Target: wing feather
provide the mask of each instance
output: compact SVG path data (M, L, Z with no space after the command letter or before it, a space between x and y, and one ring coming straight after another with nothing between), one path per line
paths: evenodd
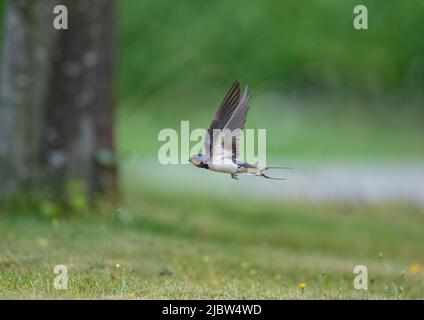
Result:
M250 95L246 86L245 92L240 99L240 83L236 80L224 98L212 122L205 138L205 147L207 151L212 159L215 157L222 159L223 158L235 159L239 154L239 139L245 125L251 95ZM230 134L233 133L229 145L223 145L226 135ZM219 130L219 134L215 133Z

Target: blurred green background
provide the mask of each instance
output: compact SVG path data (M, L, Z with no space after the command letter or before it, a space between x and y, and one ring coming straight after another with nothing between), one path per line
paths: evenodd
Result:
M119 163L123 200L119 206L104 205L96 216L90 212L74 217L51 216L33 217L27 208L20 215L3 209L1 217L0 296L22 297L119 298L311 298L420 298L424 297L423 208L422 162L424 155L424 100L422 87L424 83L424 5L422 1L368 0L359 2L368 7L369 29L357 31L353 27L355 1L320 0L316 1L206 1L122 0L119 4L119 35L118 46L119 102L116 119ZM227 89L237 78L253 92L246 128L267 128L267 154L270 164L294 166L283 185L244 176L238 181L189 166L162 166L157 162L158 132L165 128L180 129L180 120L190 120L190 128L207 128ZM67 292L58 292L48 285L53 278L51 266L58 262L70 265L72 284ZM363 263L369 267L370 290L367 294L353 289L353 266Z
M353 29L353 8L357 3L353 1L244 1L199 3L195 1L181 1L171 5L166 1L121 1L121 15L119 73L121 102L120 115L124 125L120 126L120 146L123 151L154 153L158 147L154 143L156 132L165 127L179 127L179 120L190 120L194 126L207 127L217 106L231 83L236 79L248 85L254 93L247 127L268 129L268 152L282 157L345 158L382 157L399 158L422 157L424 145L421 140L423 129L422 85L424 74L424 44L420 39L424 28L423 17L424 4L420 1L399 2L395 1L365 1L369 12L369 29L360 31ZM130 138L139 139L140 135L147 138L141 143Z

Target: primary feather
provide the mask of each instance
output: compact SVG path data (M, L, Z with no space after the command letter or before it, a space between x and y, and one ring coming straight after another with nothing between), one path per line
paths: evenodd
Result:
M246 88L242 97L240 97L240 83L236 80L224 98L212 121L205 138L205 147L208 154L212 161L226 161L234 160L239 154L239 140L244 128L249 107L250 94ZM231 142L224 144L224 141Z

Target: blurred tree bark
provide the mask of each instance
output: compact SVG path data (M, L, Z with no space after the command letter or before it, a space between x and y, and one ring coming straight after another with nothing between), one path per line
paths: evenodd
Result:
M49 199L67 202L75 195L89 197L98 192L112 194L117 194L117 174L115 158L114 127L114 110L116 102L115 87L116 17L116 0L10 0L7 5L5 21L6 22L0 80L0 195L6 199L11 195L22 192L45 196ZM54 15L53 10L58 3L68 8L68 30L56 30L53 26Z
M0 92L1 96L0 115L0 191L2 195L9 194L19 188L27 187L29 183L39 180L40 176L41 139L46 96L47 95L50 70L49 53L53 43L55 35L50 25L44 22L48 20L49 16L47 1L26 2L22 1L9 1L6 11L5 22L6 26L5 30L1 73Z

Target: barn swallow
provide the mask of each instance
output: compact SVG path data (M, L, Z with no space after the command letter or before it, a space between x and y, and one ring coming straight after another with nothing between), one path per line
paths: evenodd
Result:
M285 180L285 178L277 178L271 177L265 174L268 169L291 169L287 167L261 167L244 162L238 160L240 136L243 132L249 107L249 103L251 95L248 90L247 85L242 97L240 97L240 83L236 80L223 100L210 126L205 135L204 143L206 154L196 154L191 156L189 160L196 167L218 172L230 174L232 178L238 180L238 174L242 173L246 173L250 175L260 176L268 179L281 180Z

